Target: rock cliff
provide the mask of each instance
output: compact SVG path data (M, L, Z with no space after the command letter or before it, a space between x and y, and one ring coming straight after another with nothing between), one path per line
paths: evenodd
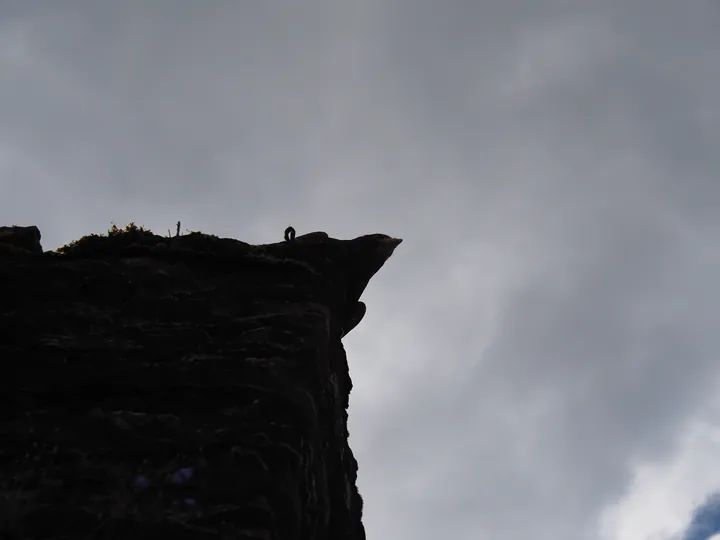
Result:
M43 252L37 227L0 227L0 539L172 538L176 539L363 540L362 500L356 487L357 463L348 444L348 399L352 386L341 338L362 319L366 308L359 299L367 284L401 241L382 234L341 241L318 232L271 245L254 245L199 233L162 237L131 224L124 229L111 228L107 236L90 235L52 252Z

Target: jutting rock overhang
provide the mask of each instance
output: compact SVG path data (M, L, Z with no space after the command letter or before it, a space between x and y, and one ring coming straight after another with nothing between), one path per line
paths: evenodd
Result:
M112 228L107 236L89 235L54 252L42 252L38 227L0 227L0 508L1 538L112 538L363 539L362 500L356 487L357 463L347 443L348 398L352 385L341 339L359 323L366 310L360 298L369 281L402 241L379 233L342 241L317 232L274 244L256 245L199 233L162 237L131 224L125 229Z

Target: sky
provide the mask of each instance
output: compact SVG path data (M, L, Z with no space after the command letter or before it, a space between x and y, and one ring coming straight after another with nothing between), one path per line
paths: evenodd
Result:
M716 331L720 301L718 237L720 230L720 2L716 0L473 0L196 1L0 0L0 222L40 227L45 250L132 221L163 234L176 226L256 243L280 242L289 224L300 233L322 230L339 239L380 232L405 240L366 290L367 316L345 340L354 385L349 412L350 443L357 456L367 538L480 540L707 540L692 529L709 496L720 490L720 333Z
M720 494L716 493L709 497L694 513L691 522L684 534L683 540L705 540L709 538L711 540L720 540L720 534L713 533L720 533Z

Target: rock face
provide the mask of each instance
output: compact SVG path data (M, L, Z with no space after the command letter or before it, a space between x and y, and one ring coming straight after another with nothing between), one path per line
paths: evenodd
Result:
M42 253L42 248L40 243L41 235L39 229L35 226L21 227L23 226L0 226L0 248L10 248L21 249L36 253Z
M285 242L259 246L197 233L165 239L131 224L124 230L114 228L107 236L88 236L53 253L38 250L40 236L17 230L14 235L25 235L23 242L0 241L0 312L0 539L145 538L315 540L363 540L362 501L356 486L357 463L348 445L347 411L351 382L341 337L357 323L361 292L401 241L380 234L344 241L315 235L312 242Z

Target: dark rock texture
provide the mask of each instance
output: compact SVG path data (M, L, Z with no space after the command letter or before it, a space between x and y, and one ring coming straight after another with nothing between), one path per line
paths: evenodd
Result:
M40 243L41 235L39 229L35 226L29 226L25 227L19 226L0 226L0 251L11 249L21 249L37 253L42 253L42 248Z
M357 463L348 445L347 406L352 385L341 339L366 313L359 295L401 241L379 234L343 241L316 234L290 242L259 246L197 233L165 239L131 224L124 230L113 228L107 236L88 236L55 252L41 252L38 228L0 229L0 539L172 538L177 539L363 540L362 501L356 487Z

